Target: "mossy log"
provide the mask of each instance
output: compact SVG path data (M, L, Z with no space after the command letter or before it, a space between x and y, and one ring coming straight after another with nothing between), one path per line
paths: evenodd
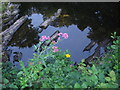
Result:
M61 13L62 9L58 9L56 13L55 12L54 16L52 16L48 19L44 21L44 22L40 24L40 28L42 28L46 29L50 24L52 22L58 18L56 17L59 17Z
M21 18L16 21L16 22L3 32L0 33L0 37L1 35L3 37L2 46L3 44L3 49L4 51L5 47L7 47L7 45L12 38L13 35L20 27L27 19L28 16L22 16Z
M19 14L15 15L17 16L13 16L10 18L12 19L2 25L3 30L6 26L9 26L15 22L19 16Z

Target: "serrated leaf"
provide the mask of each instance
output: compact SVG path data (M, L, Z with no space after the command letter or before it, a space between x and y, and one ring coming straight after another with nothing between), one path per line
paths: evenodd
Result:
M105 80L109 82L110 81L111 81L110 77L105 77Z
M75 83L74 88L81 88L79 84L80 83Z

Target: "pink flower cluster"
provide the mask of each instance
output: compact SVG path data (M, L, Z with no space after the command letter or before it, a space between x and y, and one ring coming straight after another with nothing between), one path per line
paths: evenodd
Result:
M53 52L58 52L59 51L57 46L53 46L53 48L52 46Z
M46 37L48 36L43 36L39 39L40 41L49 40L50 38L50 36Z
M57 35L64 37L62 38L67 39L68 38L68 34L66 33L60 33Z
M58 43L56 41L52 41L53 45L54 44Z

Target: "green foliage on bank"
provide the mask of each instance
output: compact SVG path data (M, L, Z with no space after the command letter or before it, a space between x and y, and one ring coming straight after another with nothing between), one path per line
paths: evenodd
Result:
M119 61L118 63L119 58L120 40L120 36L116 36L116 33L114 33L112 37L114 40L113 39L113 44L109 47L108 48L109 52L107 53L101 58L96 61L93 62L92 66L91 66L84 64L84 60L81 61L77 66L73 65L73 63L70 59L70 57L66 57L66 54L70 54L69 51L64 51L66 52L59 51L55 53L52 50L52 44L49 48L45 47L45 49L41 54L38 49L37 53L34 53L34 58L30 60L27 67L25 67L23 62L21 61L20 60L21 69L19 70L12 66L10 62L3 63L2 71L3 73L3 82L0 86L3 86L3 88L92 88L118 88L119 86L120 76L117 74L120 73L120 67L119 69L120 63ZM37 46L34 47L37 49Z
M7 8L8 2L3 2L5 3L1 2L3 3L0 2L0 12L3 13L6 9L7 11Z

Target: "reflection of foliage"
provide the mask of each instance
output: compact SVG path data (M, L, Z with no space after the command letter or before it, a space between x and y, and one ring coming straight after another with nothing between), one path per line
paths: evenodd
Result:
M31 22L29 21L28 21L25 23L24 24L20 29L21 30L19 30L14 34L14 38L12 40L9 44L9 45L14 46L24 47L29 46L27 47L32 47L34 43L35 44L38 43L39 40L37 39L39 38L38 33L34 30L30 28L28 29L27 25L29 25L27 24Z

